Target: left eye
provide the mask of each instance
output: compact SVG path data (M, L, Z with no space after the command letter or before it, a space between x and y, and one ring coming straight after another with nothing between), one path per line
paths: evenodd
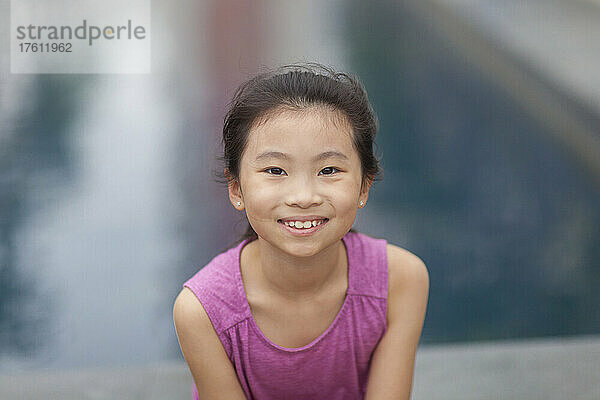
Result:
M267 172L272 175L278 176L282 176L282 173L285 173L282 168L272 167L265 170L265 172Z
M333 167L327 167L323 169L322 168L321 172L324 175L331 175L336 171L340 171L337 168Z

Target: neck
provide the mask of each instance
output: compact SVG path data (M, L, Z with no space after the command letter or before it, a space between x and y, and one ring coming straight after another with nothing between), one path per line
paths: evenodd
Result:
M339 282L340 277L346 275L348 262L344 243L340 240L326 249L313 256L299 258L284 253L264 240L259 238L256 245L254 258L256 260L263 287L283 299L293 302L299 302L312 300Z

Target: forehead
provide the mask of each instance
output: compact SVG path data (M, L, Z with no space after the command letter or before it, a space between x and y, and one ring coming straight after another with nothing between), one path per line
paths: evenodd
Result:
M318 106L314 106L301 110L280 109L273 112L257 121L250 130L246 147L244 154L253 158L266 150L279 151L296 155L311 154L320 152L324 149L336 150L345 154L348 158L352 158L354 151L352 140L352 128L347 118L343 112Z

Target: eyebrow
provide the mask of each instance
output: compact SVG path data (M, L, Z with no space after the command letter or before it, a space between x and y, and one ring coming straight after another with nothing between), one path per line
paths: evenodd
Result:
M267 151L262 153L256 157L256 161L258 161L271 158L275 158L279 159L288 160L292 158L289 154L277 151ZM313 161L319 161L330 158L337 158L343 160L348 160L348 157L344 154L338 151L330 150L331 151L326 151L319 154L313 158Z

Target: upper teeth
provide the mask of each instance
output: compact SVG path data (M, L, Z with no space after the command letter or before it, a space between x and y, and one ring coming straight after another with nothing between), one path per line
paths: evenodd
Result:
M284 221L285 224L291 227L300 228L308 228L313 227L319 225L324 221L322 220L315 220L311 221Z

